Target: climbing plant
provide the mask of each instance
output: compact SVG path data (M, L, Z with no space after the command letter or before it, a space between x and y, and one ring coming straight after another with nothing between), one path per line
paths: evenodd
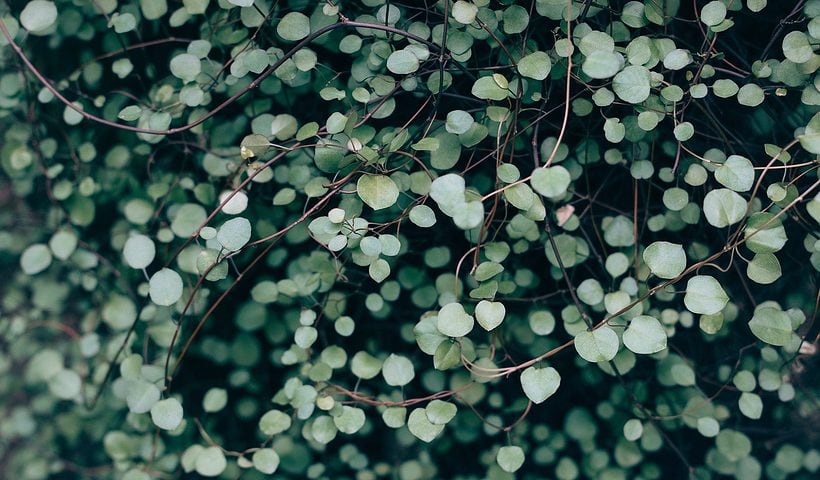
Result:
M627 479L814 478L820 468L817 364L820 251L820 76L820 1L715 0L451 0L408 2L381 0L12 0L0 7L0 269L0 472L4 478L228 478L390 479L487 478Z

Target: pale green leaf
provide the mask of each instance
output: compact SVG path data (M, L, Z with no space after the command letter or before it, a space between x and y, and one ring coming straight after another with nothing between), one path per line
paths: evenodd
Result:
M539 404L557 392L561 382L561 377L557 370L551 367L540 368L533 366L529 366L521 373L520 380L525 395L534 403Z
M728 302L729 298L720 284L714 277L706 275L698 275L689 279L687 283L684 299L684 303L687 309L693 313L699 314L712 315L716 314L722 310Z
M474 325L474 320L472 316L466 313L463 306L459 303L450 303L441 308L438 314L437 328L443 335L451 337L462 337L468 334L472 329Z
M793 331L791 321L787 313L774 307L761 307L756 310L752 318L749 322L749 328L756 337L766 343L777 346L783 346L788 344L792 340Z
M182 421L183 415L183 408L179 401L174 398L170 398L156 402L151 408L150 411L151 418L154 424L161 429L166 430L173 430L177 428Z
M415 376L415 371L412 362L407 357L395 354L391 354L382 365L382 374L386 383L391 386L403 386L412 381Z
M390 177L383 175L362 175L357 182L357 193L363 202L369 206L374 210L379 210L391 207L396 203L399 195L399 190L396 184Z
M227 466L227 461L225 456L219 446L210 446L202 449L196 457L195 465L195 469L198 474L207 477L217 477L223 473Z
M264 474L269 475L275 473L278 468L281 459L274 449L270 448L261 448L253 453L252 458L252 462L255 469Z
M26 30L36 33L42 32L48 29L56 22L58 15L58 10L53 2L45 0L30 0L20 13L20 23Z
M310 34L310 21L307 16L299 12L289 12L281 18L276 28L276 32L282 39L294 42L302 39L306 37Z
M503 303L499 302L493 302L485 300L481 300L476 306L475 311L475 317L480 326L489 332L499 326L503 321L506 314L506 309Z
M219 243L227 250L231 252L238 251L250 240L251 234L251 225L249 220L243 217L237 217L229 220L224 223L219 227L216 238Z
M540 81L546 79L551 70L551 62L547 53L542 51L536 51L525 56L520 59L517 65L518 72L525 77Z
M156 304L162 306L169 306L174 304L181 298L183 291L183 281L179 274L173 270L167 268L163 268L151 276L149 283L149 294L152 301Z
M613 78L612 89L619 98L629 103L635 104L643 102L649 97L650 91L650 73L648 69L642 66L632 65L626 67Z
M583 330L575 336L574 346L579 355L586 360L593 363L610 361L616 356L620 344L618 336L611 327L605 325L593 331Z
M704 199L703 206L703 212L708 223L716 227L721 228L734 224L740 221L746 213L747 203L745 199L737 193L731 190L724 188L719 188L708 192Z
M496 460L501 469L506 472L513 473L520 469L525 460L525 455L521 447L517 446L505 446L500 448L497 454Z
M534 190L540 194L550 199L555 199L563 197L566 193L571 181L570 173L561 165L543 168L538 168L533 171L530 182Z
M651 354L656 353L666 348L667 342L667 337L665 329L657 319L651 316L645 315L639 315L630 320L629 327L623 332L623 342L626 347L634 353L643 354Z
M139 234L130 236L123 247L123 256L126 262L131 268L142 269L148 266L154 260L156 251L154 242L148 237L144 235Z
M682 273L686 267L686 255L682 245L663 241L657 241L650 244L641 255L652 273L660 278L667 279L673 279Z
M38 244L29 245L23 252L20 258L20 264L22 271L28 275L34 275L40 273L50 266L52 262L52 254L50 249L44 244Z

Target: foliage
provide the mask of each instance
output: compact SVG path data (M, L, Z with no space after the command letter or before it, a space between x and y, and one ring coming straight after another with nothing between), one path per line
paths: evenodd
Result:
M436 2L261 0L21 0L0 6L0 206L0 264L7 277L0 290L0 470L7 478L187 478L186 474L225 478L559 478L771 478L814 478L820 466L815 366L820 258L820 112L820 1L443 0Z

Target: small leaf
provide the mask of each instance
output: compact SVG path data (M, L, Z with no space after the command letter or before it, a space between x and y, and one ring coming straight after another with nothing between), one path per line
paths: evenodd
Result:
M357 182L357 193L363 202L369 206L374 210L378 210L388 208L395 204L399 195L399 190L396 184L390 177L383 175L362 175Z
M468 112L461 110L454 110L447 113L445 127L446 131L455 134L463 134L469 131L475 122L472 116Z
M138 414L149 412L154 405L160 400L161 394L158 388L152 383L142 380L136 380L130 384L126 397L126 401L130 412Z
M520 59L517 65L518 72L525 77L540 81L546 79L551 70L551 62L547 53L542 51L536 51L525 56Z
M124 246L123 251L123 256L126 262L131 268L138 269L142 269L151 264L155 257L155 244L150 238L144 235L139 234L129 237Z
M430 422L437 425L445 425L453 419L457 412L457 408L455 404L436 399L430 402L425 408L425 414Z
M686 292L684 298L684 303L687 309L693 313L699 314L712 315L719 313L725 306L728 302L729 298L718 281L714 277L705 275L699 275L691 278L687 283Z
M502 88L494 77L489 75L478 78L471 88L471 93L476 97L480 99L500 101L505 99L512 93L506 88Z
M641 255L652 273L660 278L667 279L672 279L680 275L686 269L686 255L682 245L661 241L656 241L649 245Z
M635 104L643 102L649 97L650 91L650 73L648 69L642 66L634 65L630 65L621 70L613 79L612 88L616 95L623 100L629 103Z
M727 12L726 6L720 1L715 0L708 3L701 9L700 14L701 22L708 26L715 26L721 23L725 19Z
M227 250L233 252L240 250L250 239L251 235L251 225L249 220L243 217L237 217L229 220L222 224L218 230L216 240Z
M252 458L252 462L255 469L264 474L269 475L275 473L278 468L280 461L279 455L271 448L261 448L253 453Z
M54 24L58 16L57 8L53 2L44 0L32 0L27 3L20 14L20 24L28 31L37 33L45 31Z
M183 408L179 401L174 398L169 398L155 403L150 410L151 419L156 426L164 430L173 430L177 428L182 421L183 415Z
M747 392L742 392L738 402L739 409L743 415L751 419L760 419L762 415L763 405L761 397L755 393Z
M795 63L799 64L807 62L811 59L814 54L810 39L804 32L797 30L789 33L782 39L782 49L784 54L787 59Z
M305 15L298 12L289 12L282 17L277 26L276 29L278 35L285 40L290 41L297 41L307 37L310 33L310 19Z
M260 419L257 426L264 435L271 436L288 430L292 424L292 420L290 416L278 410L274 409L265 413Z
M478 322L485 330L490 331L496 328L503 322L506 312L504 304L500 302L493 302L485 300L481 300L477 305L475 309L475 317Z
M409 218L412 223L423 228L428 228L433 226L436 222L435 212L429 207L425 205L416 205L409 211Z
M420 62L417 56L407 49L401 49L391 53L387 59L386 64L387 69L391 72L398 75L405 75L413 73L417 71L420 65Z
M363 410L359 408L346 405L342 405L342 412L338 415L333 417L333 422L339 431L346 434L352 434L357 432L364 426L366 418Z
M20 264L22 271L28 275L34 275L43 271L51 265L52 261L52 254L50 249L44 244L38 244L29 245L23 252L20 258Z
M623 342L626 347L634 353L643 354L651 354L659 352L666 348L667 344L667 338L666 331L658 320L652 316L644 315L640 315L635 317L630 321L629 326L623 333Z
M206 393L203 399L203 411L211 413L221 411L226 406L228 398L227 391L221 388L210 388Z
M571 177L567 169L559 165L545 168L538 168L533 171L530 183L535 191L544 196L550 199L555 199L563 197L566 193L571 181Z
M389 263L385 260L380 258L371 263L368 269L369 276L376 282L379 283L383 282L389 275L391 270Z
M749 279L759 284L770 284L779 279L782 275L782 271L780 263L776 256L771 253L757 253L752 259L747 266L746 274Z
M383 364L382 360L375 357L364 351L359 351L351 358L351 372L356 376L364 380L368 380L373 378L378 375L382 368ZM391 372L391 380L397 379L398 374L395 372Z
M530 366L523 371L520 377L522 388L526 396L532 401L538 405L557 392L561 382L561 377L557 370L551 367L541 368Z
M737 155L730 155L727 159L715 172L715 179L724 186L736 192L744 192L751 189L755 179L754 168L752 163L747 158Z
M462 337L468 334L472 329L474 325L474 320L472 316L466 313L463 306L459 303L450 303L441 308L438 314L437 328L443 335L451 337Z
M183 291L183 281L179 274L173 270L167 268L163 268L150 277L149 284L149 294L152 301L156 304L162 306L169 306L174 304L181 298Z
M207 477L217 477L223 473L227 466L227 461L223 452L218 446L210 446L202 449L196 457L195 465L195 469L198 474Z
M465 25L470 25L475 21L478 11L478 7L471 2L459 0L452 5L452 14L454 19L458 22Z
M428 418L424 408L415 408L410 414L407 420L407 426L410 432L417 438L427 443L432 442L443 430L446 425L433 424Z
M618 351L620 343L617 333L609 326L605 325L593 331L583 330L576 335L574 343L575 348L579 355L589 362L593 363L609 361L615 357Z
M382 374L386 383L391 386L403 386L412 381L415 376L414 368L412 363L407 357L391 354L384 362L382 366Z
M496 460L501 469L506 472L513 473L520 469L525 460L525 455L522 448L518 446L505 446L500 448L497 454Z
M709 224L721 228L731 225L740 221L746 213L747 203L745 199L737 193L724 187L707 192L703 202L703 212Z
M749 328L756 337L762 341L775 346L783 346L788 344L792 340L793 331L791 321L787 313L774 307L761 307L756 310L752 318L749 322Z

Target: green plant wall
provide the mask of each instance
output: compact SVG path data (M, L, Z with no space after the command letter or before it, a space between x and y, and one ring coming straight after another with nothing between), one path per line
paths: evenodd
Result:
M0 477L12 479L398 479L810 479L820 471L817 355L820 253L820 76L820 0L478 0L398 2L383 0L12 0L0 7Z

